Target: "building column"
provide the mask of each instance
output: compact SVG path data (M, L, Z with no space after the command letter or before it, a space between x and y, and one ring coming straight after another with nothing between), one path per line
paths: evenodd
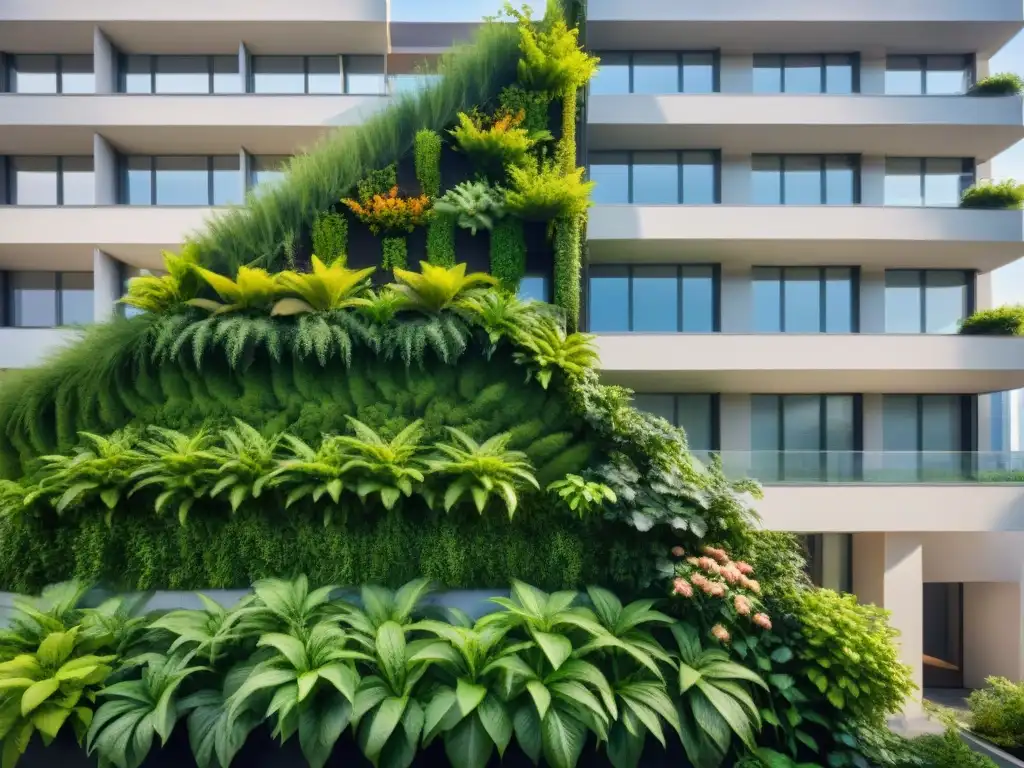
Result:
M1018 583L1006 582L989 583L983 582L971 582L963 584L963 683L966 688L982 688L988 676L1005 677L1016 682L1024 679L1024 625L1024 568Z
M745 205L750 203L751 199L752 165L751 155L730 155L726 154L721 157L721 203L727 205Z
M95 205L100 206L113 205L117 204L118 178L118 171L117 152L107 140L99 134L94 134L93 148L95 195Z
M752 289L753 285L751 268L747 266L731 265L722 265L721 270L720 299L721 333L751 333L753 326L751 312L753 301Z
M250 57L247 47L244 42L240 42L238 50L239 68L239 75L241 79L241 93L245 93L249 91L250 67Z
M122 294L122 275L120 262L98 248L93 251L93 295L94 311L93 316L95 322L103 322L110 319L117 309L116 303Z
M117 93L117 52L104 32L98 27L94 27L93 42L93 59L95 86L95 92L98 94Z
M868 56L862 55L860 63L860 93L865 94L885 94L886 56Z
M885 157L865 155L861 157L860 176L861 205L880 206L885 205Z
M753 93L753 54L744 55L721 55L720 60L720 93Z
M243 148L239 152L241 195L240 199L244 202L250 186L251 166L251 156L247 150Z
M858 318L859 322L859 332L873 334L885 332L885 269L881 267L861 266L859 274Z

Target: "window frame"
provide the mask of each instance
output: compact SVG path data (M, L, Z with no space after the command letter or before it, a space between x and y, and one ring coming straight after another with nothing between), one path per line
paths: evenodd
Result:
M199 207L227 207L214 202L214 160L220 158L235 158L235 155L136 155L121 155L118 159L118 205L137 207L157 207L176 208ZM207 183L207 202L201 202L177 205L157 203L157 178L156 159L170 157L201 157L205 160ZM130 158L142 158L148 161L148 169L150 181L150 202L146 204L133 204L128 201L128 162ZM239 156L237 172L242 175L244 170Z
M347 73L349 57L356 54L326 53L328 54L286 54L250 55L248 59L249 63L244 90L245 94L271 95L275 93L255 90L255 78L256 74L253 60L257 58L273 59L278 58L299 58L302 62L303 90L301 95L325 96L353 95L348 87ZM336 58L338 62L339 91L336 93L310 92L310 60L323 58ZM374 55L365 55L358 54L359 58L383 58L383 67L380 74L383 79L383 89L380 95L389 95L389 86L386 57ZM281 93L275 95L300 95L296 93ZM375 95L359 92L354 95Z
M760 203L752 202L753 205L763 206L778 205L782 206L790 204L786 202L786 160L796 158L816 158L819 162L819 179L822 202L810 205L826 206L835 205L862 205L862 156L858 154L841 154L789 153L785 154L753 153L751 157L751 174L755 173L754 163L756 158L768 158L779 159L779 203ZM849 204L829 203L827 199L828 184L827 179L827 165L830 158L840 158L851 161L854 173L853 194L853 202Z
M920 308L919 317L919 326L920 330L914 333L891 332L886 329L885 334L900 335L916 335L933 336L954 335L956 334L934 334L927 331L928 312L927 289L927 274L942 273L962 275L966 278L966 304L964 318L968 317L976 311L978 270L958 269L926 268L922 269L908 268L893 268L885 270L883 278L883 288L885 292L889 289L888 277L890 273L903 273L916 275ZM883 293L883 307L886 297Z
M117 60L117 85L118 93L141 96L146 95L166 95L171 96L180 95L187 96L245 94L245 84L241 80L242 75L240 69L235 73L239 79L239 90L231 92L220 92L215 90L215 79L217 74L215 66L215 59L232 59L237 58L230 54L133 54L119 53ZM207 82L207 89L206 93L184 91L180 92L166 91L156 91L156 80L158 72L157 60L162 57L205 59ZM144 93L132 92L127 92L127 66L129 58L135 58L146 59L148 64L149 86L149 91Z
M793 269L816 269L818 273L819 301L819 330L816 334L827 335L839 335L825 330L827 315L827 270L832 269L846 269L850 271L851 294L851 331L841 333L860 334L860 301L859 303L861 275L859 266L849 265L805 266L789 265L785 266L769 265L755 265L751 271L751 281L755 282L755 269L779 269L779 331L753 331L757 334L803 333L786 331L786 271ZM753 298L750 306L753 310Z
M628 89L626 93L614 94L594 94L595 96L604 95L635 95L635 54L647 55L651 54L662 55L674 55L676 59L676 70L677 90L674 94L686 94L684 72L684 57L688 55L710 55L712 59L712 93L721 93L721 52L717 49L674 50L608 51L604 53L627 56ZM655 95L646 93L636 95ZM600 56L601 52L596 53Z
M0 272L0 327L26 329L58 328L64 326L62 294L63 290L64 275L68 274L81 275L89 275L92 280L92 290L95 297L95 276L93 272L78 270L6 270ZM55 320L55 325L15 325L14 293L16 289L14 276L20 272L54 274L54 299L53 316ZM95 312L91 322L95 322Z
M687 149L685 150L594 150L589 153L587 161L587 179L590 179L591 158L594 154L601 155L625 155L627 159L627 203L617 203L623 205L720 205L722 198L722 155L721 150L704 149ZM672 153L676 155L675 166L677 170L677 202L661 204L634 202L634 169L636 164L635 159L636 154L653 153L665 154ZM687 154L710 154L713 162L714 182L714 203L688 203L684 201L684 168L683 157Z
M53 205L25 204L26 207L64 207L64 160L69 159L79 160L88 159L92 164L92 170L94 182L93 197L93 202L86 204L72 204L76 207L90 207L95 206L95 158L91 155L10 155L5 158L5 162L0 166L0 170L5 170L2 194L0 198L4 201L3 205L17 206L16 162L20 159L56 159L56 188L57 202Z
M794 57L816 57L820 62L818 66L820 89L817 95L844 95L859 94L861 90L861 54L857 52L836 52L832 53L770 53L754 54L752 69L775 69L775 67L758 67L758 57L777 57L779 61L779 72L780 92L753 92L757 95L815 95L796 92L791 93L786 90L786 78L787 60ZM831 56L845 56L849 58L851 70L851 94L842 93L830 94L827 90L827 72L828 66L827 59Z
M885 159L886 163L885 172L885 179L889 178L888 164L889 160L912 161L917 161L919 169L918 174L919 181L921 206L901 206L894 204L884 203L896 207L931 208L947 208L951 206L943 205L930 205L926 202L927 180L928 176L927 169L928 160L961 160L960 195L961 199L965 191L977 183L977 161L973 158L943 157L918 157L890 156L886 155Z
M965 95L977 82L977 55L972 53L965 54L890 54L886 56L886 75L890 70L890 61L894 59L916 60L920 74L920 92L916 94L889 94L887 91L885 95L902 96L918 95L923 96L933 95L940 96L951 96L956 94L930 94L927 89L928 63L928 58L960 56L964 62L964 68L967 78L967 86L964 92ZM913 70L901 70L905 71L915 71Z
M96 76L95 57L93 53L25 53L23 54L6 54L0 61L0 93L23 93L27 95L64 95L63 85L64 67L65 57L88 58L92 65L93 87L91 93L96 94ZM11 85L15 82L16 62L19 56L49 56L54 58L55 64L56 90L52 92L24 92L11 90ZM85 95L77 91L69 95Z
M590 265L586 278L585 304L587 329L591 327L593 302L589 301L591 283L594 278L593 269L604 267L625 269L627 284L627 330L602 332L599 333L658 333L635 330L634 305L634 276L636 268L654 267L663 269L672 268L676 270L676 331L662 332L679 334L721 333L721 265L716 263L692 263L672 264L644 263L630 264L600 263ZM683 294L683 269L699 267L711 269L712 285L712 330L708 332L683 330L684 307Z

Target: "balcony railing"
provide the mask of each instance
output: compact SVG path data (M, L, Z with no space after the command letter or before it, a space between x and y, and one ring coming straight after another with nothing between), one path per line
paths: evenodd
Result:
M833 451L720 451L722 462L726 475L736 478L753 478L765 484L815 485L836 483L921 484L1005 484L1024 483L1024 452L967 452ZM707 453L697 452L698 458L707 458Z

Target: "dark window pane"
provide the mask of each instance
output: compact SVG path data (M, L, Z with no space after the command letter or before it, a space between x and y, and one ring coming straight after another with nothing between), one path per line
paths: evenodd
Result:
M285 94L300 94L305 92L304 58L300 56L253 56L252 61L252 72L253 92L258 93Z
M57 325L56 289L56 274L52 272L11 272L10 277L12 295L13 323L14 327L52 327Z
M156 56L155 61L155 93L184 94L205 94L210 92L210 77L208 60L206 56Z
M9 88L11 92L20 93L57 93L57 57L52 55L16 55L12 56Z
M65 325L85 324L93 322L94 316L93 289L93 273L67 272L60 275L60 324Z
M311 56L309 60L309 79L308 94L342 94L341 61L340 56Z
M826 63L826 85L825 92L831 94L850 94L854 92L854 57L847 55L829 55L825 57Z
M633 332L674 332L678 330L679 288L678 273L675 267L636 267L633 272Z
M750 468L754 476L766 481L778 479L780 471L779 452L782 446L779 428L779 413L781 406L780 397L775 395L752 395L751 400L751 446L754 452Z
M852 270L848 268L825 268L825 333L853 333L854 283L852 276Z
M683 93L702 94L715 92L714 54L709 53L688 53L683 55Z
M152 205L152 158L141 156L132 156L125 159L125 171L124 182L125 186L122 197L122 202L131 205Z
M919 206L923 204L922 185L922 164L920 160L915 158L887 158L886 163L885 194L885 204L900 206Z
M824 448L829 451L841 451L845 452L854 450L855 427L854 418L854 401L852 396L842 395L825 396L826 422L826 443Z
M910 270L887 270L885 278L885 329L887 333L922 333L921 277L919 272Z
M682 300L683 320L682 331L687 332L714 332L714 272L711 266L683 266L682 271Z
M10 159L13 184L13 200L16 205L53 206L58 204L58 184L57 171L58 159L54 157L15 157Z
M789 156L784 159L783 173L784 195L784 202L788 205L816 205L822 203L822 159L816 156Z
M784 89L786 93L818 94L822 92L822 57L814 55L790 55L785 57L784 74Z
M242 80L239 70L239 56L214 56L213 61L213 92L219 94L240 93L244 92Z
M633 156L633 190L632 202L639 204L676 204L680 203L679 179L680 171L676 152L636 152Z
M712 396L705 394L688 394L677 396L676 402L678 425L684 429L689 447L693 450L703 452L712 450L713 444L713 419Z
M837 156L830 156L825 158L825 202L830 205L853 205L856 201L857 161L852 158Z
M679 92L679 65L677 53L635 53L633 59L633 93L644 94L663 94Z
M90 94L95 92L95 79L92 55L63 55L61 59L61 93L66 94Z
M806 451L816 452L822 449L821 432L821 395L787 395L782 398L783 412L783 449L788 452L793 451L797 452ZM787 471L791 457L787 456Z
M957 271L928 271L925 275L925 332L935 334L957 334L959 322L967 315L968 285L968 277L966 273Z
M925 162L925 181L924 202L925 206L958 206L961 197L964 179L963 160L951 158L927 158Z
M285 167L289 158L285 156L266 155L253 157L251 161L251 186L267 185L275 183L283 178L286 172Z
M776 156L754 155L752 159L752 203L764 205L776 205L782 203L781 190L781 159Z
M784 272L785 329L787 333L816 333L821 331L820 296L821 287L819 270L815 268L787 268Z
M152 65L152 56L130 55L123 58L122 89L123 93L138 94L145 94L152 93L153 86L151 69Z
M781 269L772 267L759 267L753 269L752 274L753 328L755 332L766 333L772 333L781 332Z
M534 300L544 302L548 302L550 299L549 281L547 275L525 275L520 282L518 293L518 298L522 300Z
M955 95L965 93L969 86L970 70L969 64L963 56L928 56L926 62L927 69L925 77L925 83L926 93L930 95Z
M156 157L155 161L156 175L156 205L208 205L210 201L207 161L206 157Z
M955 395L930 395L921 397L921 450L928 452L955 452L961 450L961 418L960 397ZM925 457L929 459L935 458L937 464L949 464L947 456Z
M62 205L95 205L95 177L92 157L65 157L62 161L63 192Z
M594 203L612 204L629 202L629 158L627 153L601 153L595 152L590 154L590 165L589 170L590 178L596 182L593 194Z
M753 93L782 93L782 57L777 55L762 55L754 55L753 84Z
M715 154L708 152L687 152L683 154L682 178L683 202L689 204L716 204L716 171Z
M913 454L920 449L918 434L919 417L918 412L918 397L911 395L883 395L883 449L887 452L895 452L895 455L886 456L885 463L887 468L905 469L916 468L917 456Z
M345 93L352 94L377 95L386 93L385 72L385 58L381 56L346 56L344 61Z
M212 158L213 170L213 205L224 205L239 204L243 203L242 185L239 156L219 156Z
M629 289L628 272L625 267L610 267L597 265L590 268L589 314L590 318L590 330L595 333L608 332L624 332L629 330Z
M670 394L638 393L634 395L632 405L638 410L666 420L676 426L675 405L675 396Z
M617 94L629 94L629 53L601 53L599 69L590 82L590 92L594 95Z

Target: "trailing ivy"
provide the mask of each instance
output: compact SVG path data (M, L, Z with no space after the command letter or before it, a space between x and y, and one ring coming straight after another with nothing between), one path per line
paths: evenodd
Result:
M407 264L407 242L405 237L387 237L382 240L382 267L385 269L406 268Z
M523 225L519 219L507 218L497 224L491 234L490 247L490 258L491 274L498 279L505 289L513 292L517 291L526 268L526 246Z
M312 229L312 237L313 253L326 263L338 262L343 265L346 260L348 245L348 220L340 214L333 212L320 212L314 221Z
M432 198L440 196L441 178L440 163L442 144L441 136L435 131L425 129L417 132L415 139L414 152L414 160L417 179L420 185L422 194Z

